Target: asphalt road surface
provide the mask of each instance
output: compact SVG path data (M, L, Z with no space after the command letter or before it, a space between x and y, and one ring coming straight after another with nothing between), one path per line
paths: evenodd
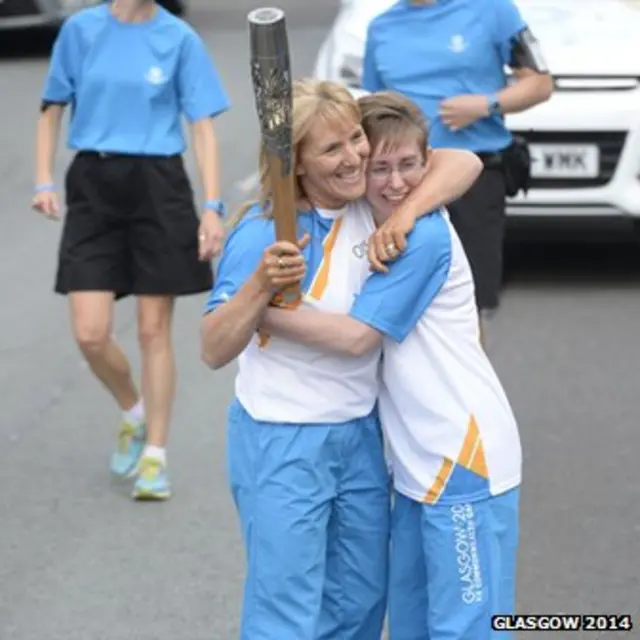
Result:
M167 504L139 505L128 500L129 486L111 482L106 468L119 416L107 397L89 376L70 337L65 301L51 292L60 226L41 220L29 211L34 124L46 58L13 45L1 47L0 84L2 123L0 147L0 640L232 640L237 637L243 561L238 529L225 481L224 413L231 396L234 368L211 374L198 359L198 327L202 298L180 302L175 328L180 376L170 455L176 497ZM492 355L520 420L526 458L523 496L518 607L519 612L629 613L637 616L640 603L640 487L639 368L640 264L635 245L532 244L511 249L508 290L490 333ZM257 127L247 69L246 11L259 3L196 0L191 16L212 49L235 107L219 121L225 188L230 200L238 200L254 168ZM297 76L309 73L318 46L333 15L335 3L293 0L279 4L289 11L292 55ZM127 300L118 307L117 334L138 368L133 305ZM70 154L61 151L58 164L60 180ZM615 637L583 632L571 634L574 638Z

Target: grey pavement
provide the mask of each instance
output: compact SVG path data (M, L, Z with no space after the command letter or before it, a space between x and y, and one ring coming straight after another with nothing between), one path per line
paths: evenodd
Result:
M176 497L165 505L139 505L128 500L129 485L112 482L107 473L107 458L113 444L118 415L112 404L84 368L70 336L65 302L51 293L60 226L39 219L29 211L35 118L46 57L0 52L1 131L0 148L0 640L233 640L236 636L244 564L239 534L225 479L225 408L232 394L234 366L213 374L198 361L198 328L202 297L185 300L179 304L175 325L180 377L170 454ZM635 245L574 244L514 246L510 253L508 289L490 333L492 356L520 420L525 453L518 607L520 612L638 613L640 603L640 484L639 371L640 261ZM257 129L249 77L245 13L260 3L195 0L191 18L210 46L235 107L218 121L226 192L236 199L239 182L254 171ZM278 3L291 15L290 36L296 75L308 73L337 3L290 0ZM115 332L138 370L134 304L127 300L118 306ZM70 154L59 153L59 182ZM571 634L576 638L596 637L586 632Z

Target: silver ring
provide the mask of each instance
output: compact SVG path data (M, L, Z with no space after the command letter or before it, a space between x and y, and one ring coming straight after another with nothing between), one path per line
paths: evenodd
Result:
M285 264L283 259L282 258L278 258L278 267L279 269L283 269L285 268Z
M388 253L392 254L396 252L396 248L395 244L391 243L390 243L386 245L386 249Z

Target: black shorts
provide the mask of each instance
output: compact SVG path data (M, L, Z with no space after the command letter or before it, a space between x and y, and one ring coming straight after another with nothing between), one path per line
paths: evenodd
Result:
M81 291L110 291L117 299L129 295L159 295L180 296L208 291L212 287L213 275L210 262L200 262L198 256L198 218L195 209L193 191L180 156L165 157L129 156L80 152L74 157L66 176L66 213L59 252L59 261L55 291L62 294Z
M498 307L503 280L503 252L506 223L506 197L504 172L499 168L485 168L470 190L462 197L447 207L451 221L457 232L466 252L474 278L477 305L480 310L490 310Z

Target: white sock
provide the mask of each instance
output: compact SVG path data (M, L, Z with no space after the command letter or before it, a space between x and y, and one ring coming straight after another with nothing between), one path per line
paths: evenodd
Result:
M144 412L144 408L142 400L139 400L132 408L128 410L123 412L123 417L124 421L130 424L134 425L138 425L144 421L145 416Z
M151 445L146 445L142 456L145 457L152 458L159 461L164 465L166 465L166 452L165 448Z

